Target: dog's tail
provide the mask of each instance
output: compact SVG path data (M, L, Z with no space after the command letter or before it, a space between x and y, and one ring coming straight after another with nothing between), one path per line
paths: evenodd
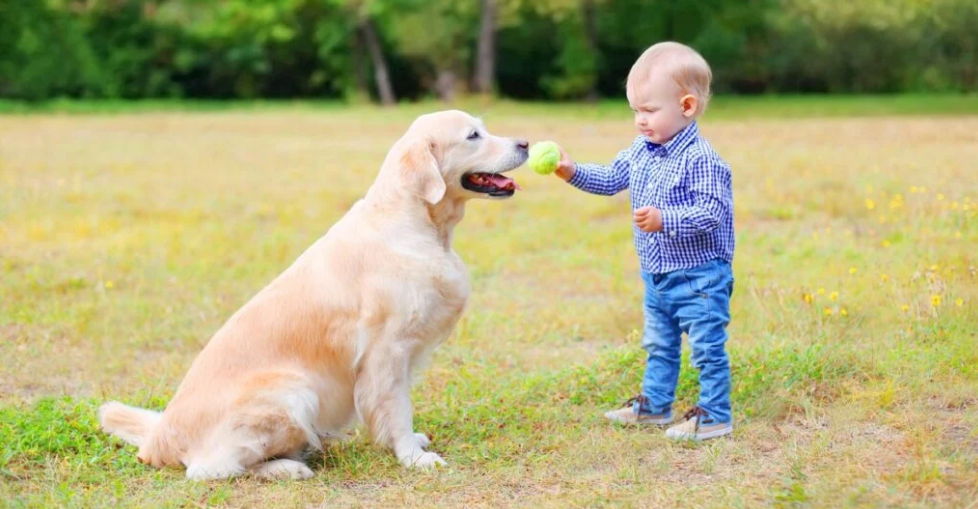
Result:
M99 410L99 419L102 429L108 433L115 436L128 443L137 446L141 446L151 434L153 430L161 420L163 414L153 411L129 406L113 401L102 405Z

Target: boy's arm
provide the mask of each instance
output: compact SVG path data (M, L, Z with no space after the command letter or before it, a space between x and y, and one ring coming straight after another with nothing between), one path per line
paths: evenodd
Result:
M562 156L558 171L558 175L572 185L589 193L601 195L614 195L628 188L630 167L628 160L628 150L621 151L609 166L594 164L574 164L561 148Z
M693 198L693 205L688 206L662 209L662 232L672 237L687 237L709 232L718 228L722 219L731 206L731 175L729 167L720 160L707 157L702 157L693 162L688 172L688 185Z

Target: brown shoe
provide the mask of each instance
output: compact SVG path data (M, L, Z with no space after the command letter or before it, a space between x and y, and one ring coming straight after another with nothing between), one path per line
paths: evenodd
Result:
M627 425L652 425L659 426L666 425L672 422L672 416L670 411L655 414L640 411L641 407L648 405L648 399L644 396L637 396L628 400L622 408L604 413L604 417L614 422Z
M666 430L666 437L676 440L684 440L701 441L732 434L733 430L732 423L719 423L715 421L702 409L698 407L695 407L684 415L682 422Z

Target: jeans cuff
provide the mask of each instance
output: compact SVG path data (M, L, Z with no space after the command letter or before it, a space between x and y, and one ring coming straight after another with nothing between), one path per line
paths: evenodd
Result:
M667 414L671 413L671 407L655 408L636 402L633 405L633 409L636 414L653 415L663 414Z

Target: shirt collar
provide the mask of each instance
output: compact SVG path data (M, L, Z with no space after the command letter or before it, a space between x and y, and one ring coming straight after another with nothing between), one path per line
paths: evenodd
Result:
M698 126L695 120L692 123L680 131L669 141L663 144L657 144L651 141L645 140L646 147L649 151L654 152L661 146L667 156L683 149L698 136Z

